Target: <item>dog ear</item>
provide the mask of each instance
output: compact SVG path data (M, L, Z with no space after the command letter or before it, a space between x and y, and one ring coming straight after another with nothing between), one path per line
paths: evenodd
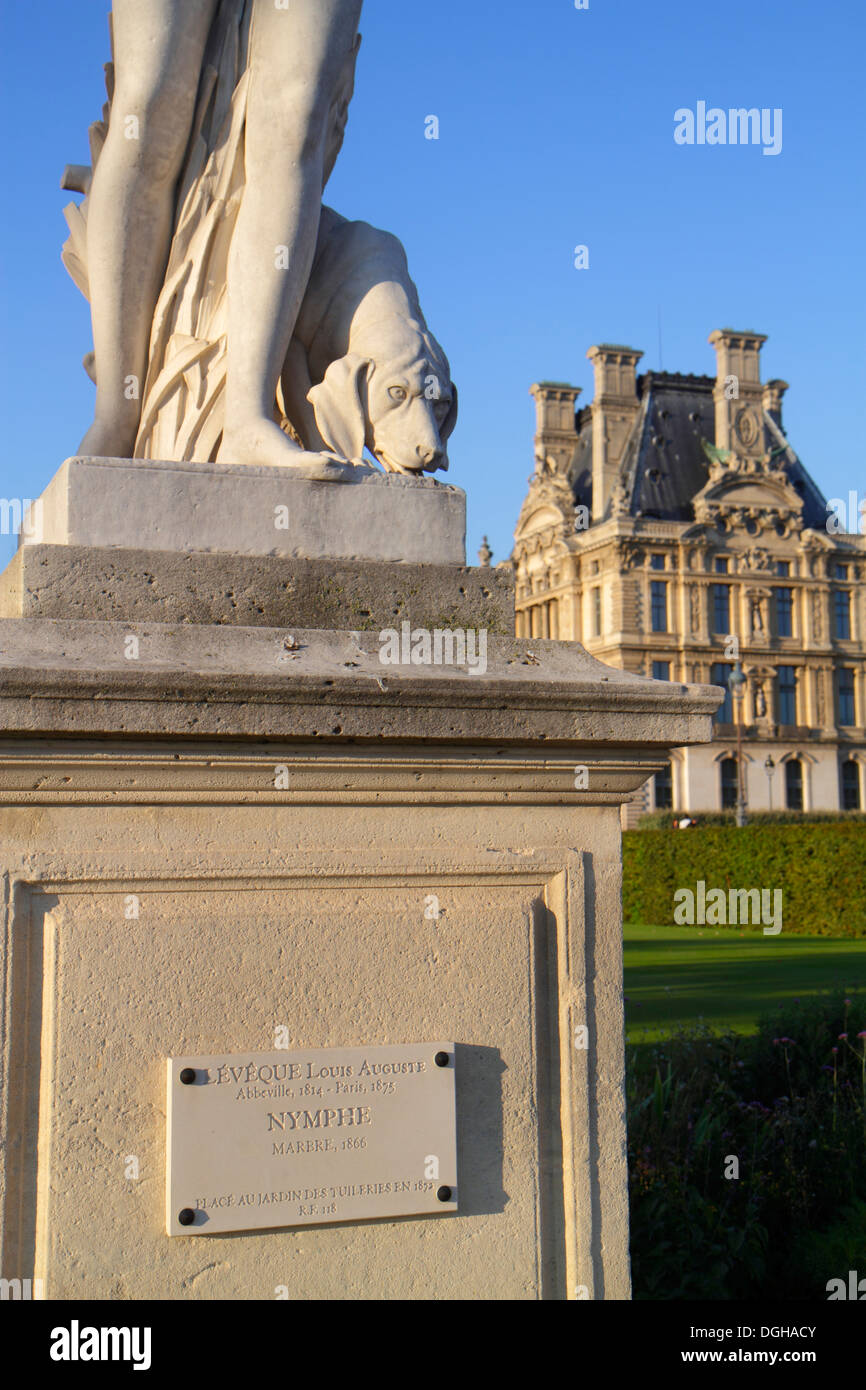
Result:
M439 430L440 438L445 447L456 425L458 412L458 393L456 385L451 382L452 399L448 414ZM440 466L443 471L447 471L449 464L447 450Z
M444 443L448 440L454 429L456 424L458 412L458 393L456 384L451 383L452 399L448 414L440 429L440 437Z
M307 398L313 407L319 432L330 449L349 462L361 461L367 432L365 412L361 394L361 378L370 366L369 359L350 353L329 366L322 381L308 392Z

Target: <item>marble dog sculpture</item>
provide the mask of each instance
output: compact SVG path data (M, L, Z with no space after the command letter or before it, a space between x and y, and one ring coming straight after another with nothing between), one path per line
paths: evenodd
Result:
M355 464L362 464L365 446L387 471L414 474L448 468L446 445L457 418L457 396L446 355L428 330L409 271L404 250L398 239L363 222L353 222L324 207L315 260L280 383L285 416L307 451L327 451Z

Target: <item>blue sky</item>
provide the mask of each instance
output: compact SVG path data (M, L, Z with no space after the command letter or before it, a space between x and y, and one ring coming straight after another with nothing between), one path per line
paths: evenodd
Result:
M862 0L730 0L722 6L688 0L592 0L579 12L571 0L366 0L357 87L345 147L325 198L343 214L372 221L402 237L430 326L449 354L462 405L447 478L468 491L470 557L486 531L498 561L506 556L532 464L533 380L568 380L593 396L587 348L600 340L627 343L645 351L640 367L713 373L709 331L722 325L764 332L763 377L789 381L784 420L791 441L828 497L866 489L863 436L864 14ZM65 195L58 186L64 163L88 163L87 126L101 111L109 0L40 0L39 6L0 0L6 207L0 230L2 272L0 496L36 497L77 445L90 420L93 390L79 363L91 344L88 307L60 265ZM756 146L678 146L673 139L675 110L704 101L710 106L783 109L783 151L769 158ZM424 121L432 113L441 121L439 141L424 139ZM574 269L575 245L589 246L589 270ZM0 537L0 564L12 553L15 538Z

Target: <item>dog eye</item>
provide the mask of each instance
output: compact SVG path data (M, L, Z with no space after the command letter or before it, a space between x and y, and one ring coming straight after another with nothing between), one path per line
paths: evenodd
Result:
M392 386L389 390L389 395L391 399L397 403L403 403L407 398L407 391L403 388L399 386Z

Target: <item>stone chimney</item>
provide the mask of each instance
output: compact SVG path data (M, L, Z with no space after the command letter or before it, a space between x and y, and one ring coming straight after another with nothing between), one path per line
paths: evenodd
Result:
M575 417L576 401L581 389L565 383L542 382L531 385L530 392L536 403L536 416L535 453L544 457L551 456L555 459L558 471L565 472L576 443Z
M771 417L777 426L782 430L782 400L785 393L789 388L789 383L779 379L775 379L765 384L763 392L763 405L765 410Z
M723 329L711 333L708 341L715 347L717 358L717 376L713 394L715 409L715 444L717 448L733 449L741 456L759 458L765 453L765 435L763 418L764 390L760 378L760 352L767 335Z
M595 390L592 405L592 521L601 521L618 477L626 443L639 410L636 380L636 365L644 354L627 346L603 344L590 347L587 356L594 364Z

